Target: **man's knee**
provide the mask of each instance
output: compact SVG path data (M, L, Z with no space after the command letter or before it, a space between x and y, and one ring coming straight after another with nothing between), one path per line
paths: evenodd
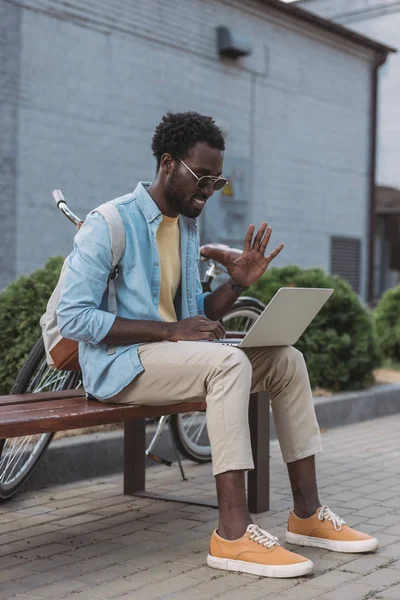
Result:
M252 366L250 361L246 354L239 348L230 346L223 346L227 351L226 357L227 359L227 365L237 367L249 373L252 373Z
M250 361L246 354L239 348L222 344L220 350L218 353L218 367L222 370L234 370L239 372L243 375L247 375L251 378L252 372L252 366Z
M276 360L279 371L284 372L287 378L292 378L299 374L301 375L306 372L306 364L302 353L298 350L291 346L282 346L276 349Z

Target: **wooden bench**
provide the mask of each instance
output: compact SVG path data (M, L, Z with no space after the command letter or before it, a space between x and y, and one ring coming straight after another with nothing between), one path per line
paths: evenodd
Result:
M66 391L4 396L0 396L0 439L23 436L31 434L47 433L114 423L124 423L124 494L147 496L189 503L188 499L150 494L145 490L145 419L165 415L205 410L205 403L187 402L165 406L140 406L108 404L87 399L83 390L66 390ZM255 469L248 473L248 504L251 513L260 513L269 509L269 402L265 392L250 395L249 418ZM204 504L193 499L192 503Z

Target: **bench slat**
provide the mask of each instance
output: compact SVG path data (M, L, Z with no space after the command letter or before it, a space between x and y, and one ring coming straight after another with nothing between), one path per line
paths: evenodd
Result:
M0 406L12 406L22 404L35 403L45 401L54 401L54 398L61 399L85 398L85 392L83 388L78 389L64 390L63 391L20 394L0 396Z
M32 434L53 432L77 428L89 427L98 425L123 422L172 414L182 413L206 409L206 402L183 402L174 404L158 406L141 406L109 404L88 400L83 395L79 397L65 398L54 400L44 400L27 404L23 403L0 405L0 439ZM53 397L59 395L58 391Z

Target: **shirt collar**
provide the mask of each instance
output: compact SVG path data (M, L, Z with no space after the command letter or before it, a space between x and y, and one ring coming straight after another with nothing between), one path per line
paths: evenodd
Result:
M147 190L151 183L144 181L138 183L134 191L134 194L138 201L141 207L147 222L151 222L157 218L162 219L162 214L160 210L157 205L151 197ZM181 215L180 221L184 220L188 223L190 228L197 230L197 219L195 218L184 217Z
M162 215L160 210L157 205L151 197L147 190L151 183L143 181L144 182L139 182L134 191L135 196L137 199L141 207L145 217L148 222L151 222Z

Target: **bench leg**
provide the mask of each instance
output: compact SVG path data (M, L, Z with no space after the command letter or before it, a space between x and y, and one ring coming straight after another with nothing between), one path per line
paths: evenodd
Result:
M270 482L269 463L270 421L270 404L267 392L261 392L250 395L249 420L253 458L255 467L254 470L248 472L248 502L249 512L257 514L269 510L270 506L269 498L270 492L269 488Z
M145 463L146 457L145 452L146 448L145 431L145 419L125 422L124 429L124 494L132 495L136 492L145 491Z

